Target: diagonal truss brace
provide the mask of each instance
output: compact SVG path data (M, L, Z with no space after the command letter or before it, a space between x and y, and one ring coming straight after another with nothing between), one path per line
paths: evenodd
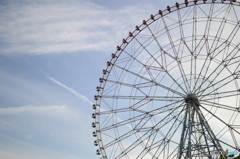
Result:
M178 155L178 159L191 159L195 158L208 159L214 159L224 153L223 149L218 141L215 135L208 124L204 116L199 108L200 104L200 103L197 97L193 94L189 94L185 99L186 105L185 119L183 123L183 128L181 136ZM214 154L218 156L216 156L212 155Z

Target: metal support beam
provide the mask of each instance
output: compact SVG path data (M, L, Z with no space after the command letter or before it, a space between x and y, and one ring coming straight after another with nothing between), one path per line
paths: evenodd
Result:
M183 123L183 128L181 136L178 154L178 159L214 159L218 157L222 154L224 153L224 152L218 140L216 140L216 137L207 122L199 107L200 103L197 97L193 94L189 94L185 99L186 105L185 119ZM218 154L215 157L214 154Z

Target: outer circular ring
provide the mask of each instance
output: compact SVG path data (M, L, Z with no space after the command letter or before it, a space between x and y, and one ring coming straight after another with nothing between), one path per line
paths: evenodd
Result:
M103 158L109 158L106 152L104 146L105 148L104 142L102 139L100 126L102 122L99 117L101 113L106 110L101 110L101 102L104 97L103 93L105 90L106 84L109 79L109 76L113 71L114 64L118 61L120 56L132 41L149 26L163 17L167 15L182 9L188 8L199 5L216 4L229 4L235 6L240 6L240 2L234 0L228 1L230 0L224 0L226 1L221 0L205 1L207 0L200 1L196 0L194 1L184 1L186 2L181 4L177 3L175 6L171 7L168 6L164 11L159 10L158 14L149 16L151 17L147 20L143 20L143 22L140 26L136 26L135 30L129 33L129 36L123 40L122 45L118 46L116 52L112 54L112 58L107 64L107 68L103 70L103 76L100 80L100 85L101 86L97 87L98 95L95 96L96 104L94 105L95 113L92 115L95 120L92 124L93 127L96 127L96 131L94 132L94 136L97 137L94 144L100 147L97 151L97 153L102 154ZM229 68L226 68L226 70L230 74L237 79L233 79L236 89L239 90L238 83L238 71L234 71ZM221 97L221 91L219 94L217 90L208 90L210 93L215 92L213 96L206 99L214 98L214 100L219 100ZM233 135L236 140L236 133L239 132L236 127L232 124L225 123L230 129L234 129ZM229 45L234 48L239 46L230 41ZM237 146L238 142L236 142L236 145L230 145L231 148L238 150ZM211 120L212 116L205 115L207 120ZM236 107L236 110L234 110L234 113L239 113L239 107ZM203 76L202 81L208 81L208 79L206 80L207 76ZM131 113L128 115L133 118L137 116ZM229 39L223 39L219 38L218 40L222 42ZM151 119L151 123L157 123L155 119ZM142 135L136 134L139 141ZM132 90L131 94L136 95L137 97L137 93ZM131 98L129 102L134 102L135 98ZM165 103L167 104L173 102L171 99ZM217 101L213 102L211 101L213 105L215 104L219 104ZM215 63L220 63L222 62L216 59ZM138 124L133 122L132 128ZM235 59L235 63L230 63L232 65L240 61L236 60ZM216 112L217 110L212 107L211 110ZM208 83L208 85L212 85L211 80ZM217 82L216 86L221 84L221 82ZM119 137L119 133L115 132L117 137ZM200 83L197 87L202 87ZM135 83L139 82L136 78ZM116 116L115 121L119 120ZM195 75L202 76L199 73ZM179 87L183 86L185 84L181 84ZM172 99L175 96L172 94ZM238 93L235 97L238 98ZM160 68L153 68L158 70ZM225 129L221 130L225 132ZM202 98L206 98L205 96ZM171 68L174 69L174 67ZM174 115L171 116L174 117ZM224 144L227 145L227 143ZM222 61L225 62L227 61ZM128 70L123 70L126 71ZM177 87L172 87L175 88ZM171 90L170 93L171 95ZM114 126L114 121L113 124Z

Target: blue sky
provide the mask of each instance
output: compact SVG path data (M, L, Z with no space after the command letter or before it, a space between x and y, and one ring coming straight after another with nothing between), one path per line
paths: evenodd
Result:
M102 76L102 69L106 68L106 63L110 58L111 53L115 51L117 45L121 44L122 39L127 37L129 31L133 31L136 25L141 24L143 19L148 19L151 14L156 14L159 9L165 9L167 5L173 6L176 2L172 0L166 1L158 0L116 0L112 1L102 0L17 0L8 1L2 0L0 4L0 122L0 158L9 159L38 159L42 158L51 159L89 159L100 158L94 154L97 148L93 146L93 141L91 123L93 121L91 117L92 109L93 97L96 93L95 89L98 84L98 78Z

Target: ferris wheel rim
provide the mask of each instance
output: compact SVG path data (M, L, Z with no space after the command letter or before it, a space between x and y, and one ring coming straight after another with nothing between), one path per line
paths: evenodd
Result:
M181 4L175 3L177 4L173 7L167 7L167 9L163 11L161 11L162 15L159 13L153 16L151 14L151 17L147 20L145 21L144 19L143 24L139 25L141 26L136 26L136 28L132 33L130 32L128 37L125 39L123 39L123 43L119 46L117 46L117 50L113 55L112 53L112 58L110 62L106 63L108 64L107 70L106 68L103 72L104 76L100 79L106 81L108 80L109 73L112 71L112 64L113 64L117 61L119 56L124 52L124 50L132 40L142 32L146 27L150 25L162 17L178 10L181 9L189 7L196 5L205 4L210 4L217 3L222 4L222 3L226 4L235 5L237 6L240 5L240 3L233 0L229 1L225 1L221 0L221 1L216 0L210 1L202 0L204 1L198 1L194 0L196 1L184 1L186 2ZM107 158L107 156L104 149L100 149L103 148L104 146L104 144L102 142L101 133L99 133L99 135L97 138L101 153L103 157ZM168 91L172 92L173 94L173 91L177 94L182 97L185 97L190 94L189 93L185 94L169 89ZM105 83L102 85L101 83L99 89L103 90L105 87L106 82L102 82ZM103 99L102 98L101 94L99 94L95 96L95 99L99 100L99 98ZM101 105L102 100L100 103L98 102L97 101L96 105ZM99 130L97 128L96 132L101 130ZM127 98L125 97L120 97L123 98ZM231 43L231 45L235 45L233 44ZM103 98L107 98L106 96ZM149 99L151 98L149 95ZM160 99L160 95L158 98ZM99 113L101 112L97 112L95 113ZM118 98L120 98L119 95ZM217 94L219 93L214 93Z

